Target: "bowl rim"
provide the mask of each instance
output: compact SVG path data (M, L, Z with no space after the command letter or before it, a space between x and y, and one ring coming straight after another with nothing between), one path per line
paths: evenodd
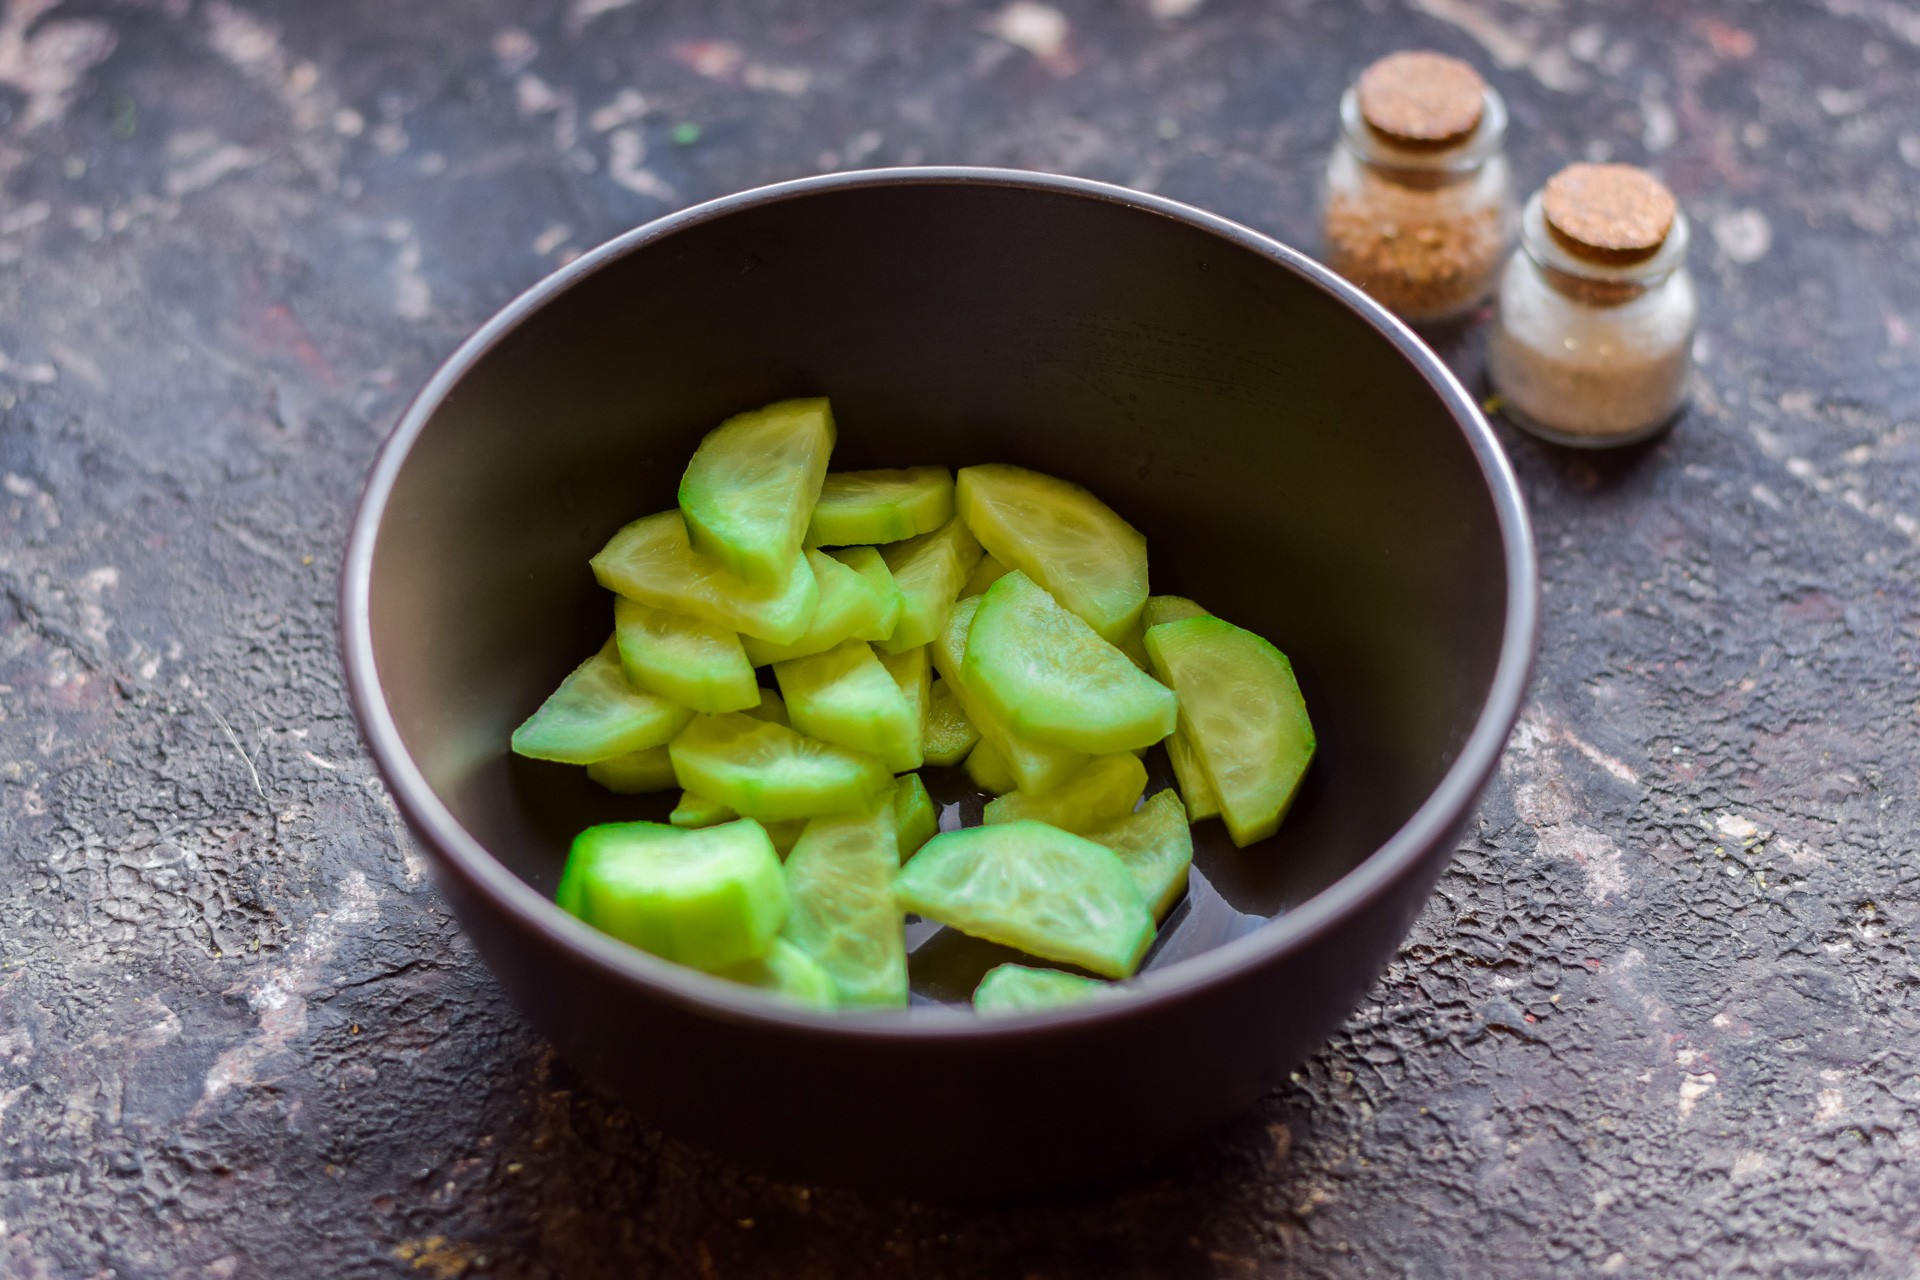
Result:
M1072 1028L1139 1017L1231 980L1261 962L1301 948L1387 894L1474 809L1520 714L1531 677L1538 624L1538 564L1525 502L1510 463L1479 407L1447 366L1409 327L1356 287L1304 254L1244 225L1177 201L1085 178L1022 170L965 166L924 166L842 172L764 185L690 206L633 228L550 273L493 315L446 359L410 403L377 454L350 528L340 578L340 640L350 701L371 754L398 806L439 864L550 944L652 991L695 1016L810 1036L870 1041L1051 1036ZM565 291L618 260L678 233L736 213L818 195L874 186L993 186L1118 205L1183 224L1274 262L1355 312L1381 334L1433 388L1467 440L1492 500L1504 552L1507 601L1499 658L1485 701L1451 767L1406 822L1355 867L1295 908L1210 951L1130 979L1111 996L1046 1010L983 1018L968 1009L919 1006L907 1010L814 1010L662 960L601 933L565 912L506 867L453 817L410 756L384 698L372 645L370 592L375 544L397 476L426 424L479 359Z

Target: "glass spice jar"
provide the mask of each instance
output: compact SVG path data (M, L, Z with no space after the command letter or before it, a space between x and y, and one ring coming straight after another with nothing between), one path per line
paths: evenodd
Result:
M1488 353L1490 381L1511 421L1551 442L1580 447L1603 447L1642 441L1668 426L1684 403L1699 315L1698 295L1685 263L1689 226L1670 191L1648 172L1626 165L1577 164L1564 169L1529 200L1521 221L1521 244L1504 271Z
M1375 61L1343 95L1340 104L1341 134L1329 160L1324 190L1323 255L1327 264L1407 321L1428 324L1456 317L1477 306L1491 290L1512 237L1515 201L1503 148L1508 116L1502 97L1466 62L1434 52L1404 51Z

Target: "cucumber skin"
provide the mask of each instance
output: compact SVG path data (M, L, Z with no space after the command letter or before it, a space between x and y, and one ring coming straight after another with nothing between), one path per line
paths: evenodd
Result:
M1112 988L1110 983L1057 970L1033 967L1009 962L997 966L984 976L973 994L972 1003L976 1012L989 1017L1045 1010L1090 999Z

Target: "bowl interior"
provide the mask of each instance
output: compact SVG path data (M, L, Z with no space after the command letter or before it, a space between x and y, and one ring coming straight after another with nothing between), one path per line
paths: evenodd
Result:
M433 410L400 466L374 544L369 614L379 682L407 751L441 801L476 840L529 885L550 893L572 836L591 821L663 816L673 797L612 797L578 770L516 759L505 750L510 730L611 631L611 597L590 576L586 561L623 522L671 506L681 470L702 433L729 414L789 395L831 395L840 432L835 468L1011 462L1082 482L1148 535L1154 591L1182 593L1274 642L1292 658L1320 738L1319 755L1285 825L1265 844L1235 851L1216 821L1196 827L1196 887L1154 959L1169 964L1287 911L1358 865L1412 815L1456 757L1487 697L1500 653L1508 599L1501 534L1485 474L1443 399L1391 340L1330 291L1258 249L1153 210L1066 190L1006 183L900 180L792 195L689 220L605 260L544 301L476 358ZM964 998L967 980L1000 956L936 937L915 958L921 994ZM941 799L967 801L964 778L933 779Z

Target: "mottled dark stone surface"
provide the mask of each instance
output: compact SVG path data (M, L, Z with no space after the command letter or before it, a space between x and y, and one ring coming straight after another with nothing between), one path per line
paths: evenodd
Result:
M0 0L0 1120L0 1276L1171 1276L1914 1275L1920 1266L1920 915L1915 574L1920 525L1919 7L1901 0L1635 5L1531 0L1126 0L1017 5L627 0L438 3ZM1470 843L1371 1004L1257 1111L1124 1185L1011 1208L923 1207L767 1183L661 1137L585 1087L524 1028L446 916L355 739L333 648L334 570L358 481L404 399L469 328L568 255L678 205L765 181L850 165L959 160L1056 169L1152 188L1310 245L1312 192L1341 83L1372 54L1422 42L1474 57L1509 95L1523 182L1583 153L1657 163L1694 217L1707 318L1696 410L1668 440L1622 457L1580 458L1504 432L1535 507L1548 584L1538 693ZM1477 380L1471 336L1453 354Z

